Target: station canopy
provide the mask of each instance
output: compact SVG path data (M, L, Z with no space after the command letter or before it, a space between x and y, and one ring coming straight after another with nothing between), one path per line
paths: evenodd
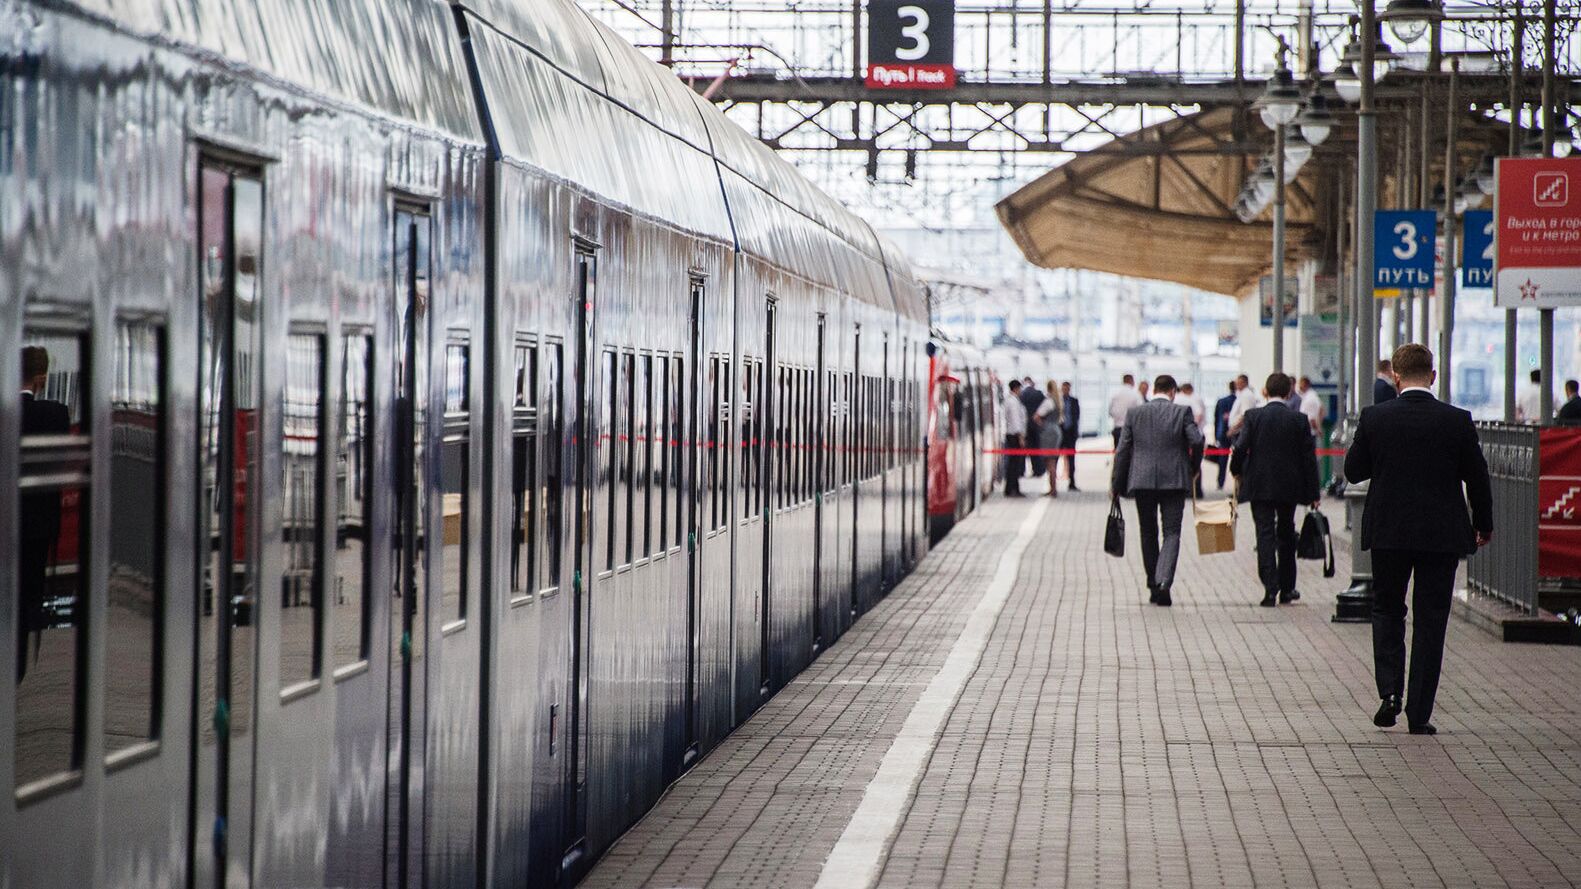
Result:
M1258 157L1246 154L1246 130L1262 125L1235 107L1222 107L1175 118L1134 132L1091 151L1079 154L998 202L995 211L1028 261L1046 268L1081 268L1177 283L1213 292L1240 296L1254 289L1271 264L1272 206L1251 223L1241 222L1232 208ZM1322 250L1327 235L1322 200L1314 191L1324 181L1318 156L1313 158L1287 188L1287 263L1293 264ZM1253 137L1271 143L1265 131Z

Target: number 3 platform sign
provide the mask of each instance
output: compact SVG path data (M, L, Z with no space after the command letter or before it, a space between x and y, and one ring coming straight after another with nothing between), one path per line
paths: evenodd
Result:
M1500 158L1496 159L1495 225L1495 305L1506 308L1553 308L1581 304L1581 158Z
M873 89L946 89L955 87L956 73L953 61L954 0L870 0L868 11L869 23L866 86Z
M1375 237L1373 289L1375 297L1398 297L1404 289L1433 289L1434 283L1436 216L1432 210L1388 210L1375 212Z

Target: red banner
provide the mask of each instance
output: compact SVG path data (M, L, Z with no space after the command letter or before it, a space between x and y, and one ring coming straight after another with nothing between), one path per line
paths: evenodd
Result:
M1497 305L1507 308L1550 308L1581 303L1581 158L1504 158L1496 160L1495 231L1496 270L1495 289Z
M1539 497L1539 577L1581 577L1581 429L1556 428L1542 430L1540 442Z

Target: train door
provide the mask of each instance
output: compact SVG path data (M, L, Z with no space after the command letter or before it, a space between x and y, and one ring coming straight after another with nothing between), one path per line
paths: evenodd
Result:
M765 359L757 374L759 401L753 425L759 430L752 445L754 452L764 456L758 460L754 485L767 499L762 510L759 615L759 694L767 694L771 688L773 659L772 602L774 591L772 550L774 517L777 507L783 507L786 481L782 473L776 473L772 467L782 466L786 449L789 445L782 420L785 416L782 401L786 394L785 373L778 365L776 335L777 302L771 297L766 304L765 332Z
M891 550L892 535L896 533L891 520L894 501L898 495L889 470L893 464L894 452L894 390L891 373L889 333L883 335L880 375L876 380L875 407L878 411L877 420L877 460L879 500L879 545L878 549L879 583L878 591L880 595L890 588L894 574Z
M201 168L199 190L201 299L199 406L199 569L201 580L196 681L198 706L194 714L194 822L190 840L194 886L246 886L250 881L251 859L256 622L259 589L258 572L260 343L262 326L260 268L263 215L262 179L254 171L207 161Z
M862 371L862 337L859 323L854 331L853 371L847 385L848 418L847 423L851 489L850 578L850 613L853 618L859 613L861 604L861 550L859 543L861 535L861 480L866 463L865 438L860 432L868 426L863 395L866 387Z
M814 497L813 538L814 543L812 577L812 650L815 654L823 647L823 558L825 473L826 469L830 393L827 386L826 351L826 314L818 313L816 320L816 345L813 404L813 415L816 426L808 443L812 469Z
M426 666L432 520L427 493L431 488L429 447L431 218L425 208L403 204L396 207L392 249L394 286L393 391L392 477L395 482L391 516L392 597L396 612L389 624L390 763L386 803L387 871L393 885L401 889L422 884L425 841L424 800L427 698Z
M564 746L566 752L563 797L565 804L562 873L574 872L586 851L588 815L588 675L591 608L590 581L596 572L594 562L594 501L597 479L593 476L595 455L615 447L612 439L604 440L600 449L601 421L613 436L615 416L597 417L593 398L599 390L598 374L615 374L617 352L603 352L605 359L595 366L596 347L594 329L597 288L597 258L591 246L579 241L577 253L577 291L572 314L575 358L574 395L568 408L574 413L569 419L575 429L572 468L573 509L570 680ZM617 391L615 379L602 381L609 391ZM613 471L604 483L613 487L616 481Z

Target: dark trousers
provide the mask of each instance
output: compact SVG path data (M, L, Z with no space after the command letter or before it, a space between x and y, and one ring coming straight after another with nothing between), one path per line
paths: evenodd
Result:
M1112 431L1113 446L1117 449L1122 430L1121 427L1115 427Z
M1186 494L1181 491L1136 491L1134 495L1137 510L1144 569L1150 584L1155 588L1168 591L1172 585L1179 554L1184 505Z
M1451 611L1454 581L1460 557L1452 553L1375 549L1371 553L1375 600L1373 614L1373 641L1377 687L1380 698L1403 694L1406 700L1405 709L1409 725L1424 725L1431 717L1440 676L1447 625ZM1415 610L1409 679L1407 687L1405 628L1407 586L1414 575L1415 583L1413 602Z
M1008 455L1006 460L1005 481L1005 494L1020 494L1020 481L1025 471L1025 455ZM1004 446L1007 450L1023 448L1022 437L1017 435L1006 435Z
M1062 427L1062 448L1074 450L1077 446L1078 438L1077 430L1072 427ZM1075 453L1063 455L1067 472L1068 486L1075 488Z
M1213 458L1218 465L1218 471L1217 486L1219 490L1223 490L1225 486L1230 459L1228 456L1220 455Z
M1296 555L1298 536L1295 524L1296 504L1258 501L1251 504L1256 536L1256 549L1259 578L1266 594L1289 594L1295 590L1297 575Z

